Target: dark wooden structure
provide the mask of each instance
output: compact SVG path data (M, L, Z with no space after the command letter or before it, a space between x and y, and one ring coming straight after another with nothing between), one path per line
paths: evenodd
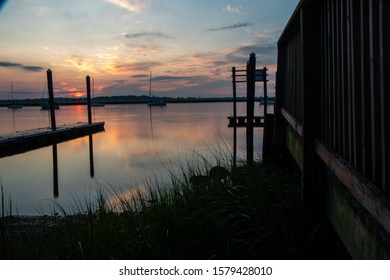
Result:
M278 66L276 86L276 95L277 101L275 109L278 127L276 137L279 144L279 156L287 149L291 153L301 170L303 179L304 203L306 208L327 215L353 258L390 258L390 100L390 0L302 0L298 6L278 41Z
M99 132L104 131L104 122L91 123L93 124L83 123L69 124L58 126L55 131L50 128L41 128L22 131L0 136L0 157L4 157L22 153L36 149L60 143L66 141L93 134Z
M47 72L47 78L49 95L50 117L51 126L49 127L26 130L4 135L0 135L0 158L14 155L41 148L52 145L53 165L53 194L54 198L58 198L59 194L58 161L57 144L66 141L86 136L89 136L90 177L93 178L95 173L94 169L93 150L93 138L92 134L104 131L104 122L92 122L91 105L91 93L90 76L86 77L87 100L88 114L88 123L82 122L74 124L66 124L58 126L57 127L55 115L55 108L52 71L49 69Z
M248 120L246 116L239 116L233 117L235 116L229 116L228 118L229 122L228 127L247 127L248 123L247 125ZM254 116L252 120L253 122L253 127L263 127L264 125L264 117L262 116Z
M9 156L48 146L53 145L53 159L57 149L55 145L62 142L93 134L99 132L104 131L104 122L92 123L91 104L91 93L90 76L86 77L87 100L88 114L88 123L65 124L57 127L55 115L55 107L53 85L53 77L52 72L49 68L47 71L47 77L49 97L51 127L44 128L40 128L17 132L5 135L0 135L0 157ZM90 138L90 147L92 147L92 135ZM91 177L93 173L91 168Z
M261 69L256 69L256 54L251 52L245 70L237 70L236 67L232 67L233 102L233 116L228 116L229 122L228 127L234 127L234 142L233 161L235 166L236 160L236 134L237 136L236 128L241 127L246 127L246 138L247 146L246 144L247 164L253 164L254 158L253 142L254 136L254 127L265 127L264 121L267 114L267 79L267 68L265 67ZM237 116L237 112L236 105L237 101L236 86L237 83L246 83L246 116ZM263 82L264 92L264 96L263 100L264 104L264 112L263 116L254 116L255 96L255 82Z

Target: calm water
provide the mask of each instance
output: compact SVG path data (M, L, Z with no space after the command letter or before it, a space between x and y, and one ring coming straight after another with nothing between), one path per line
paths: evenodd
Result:
M105 107L93 108L93 121L105 121L105 132L93 134L93 158L94 176L91 176L90 153L90 144L89 137L80 138L57 145L58 182L58 197L55 197L53 187L53 147L48 147L18 155L0 159L0 176L6 198L11 198L13 212L23 215L50 214L54 212L54 206L57 202L69 212L76 211L75 201L79 200L83 202L95 196L98 188L110 186L120 193L130 192L132 188L142 185L146 178L158 177L162 181L168 180L167 168L181 159L191 158L194 150L205 153L224 141L231 148L233 144L233 129L227 127L228 122L227 117L232 114L232 103L200 103L198 104L169 104L165 107L157 107L150 109L146 104L132 105L109 105ZM0 134L4 133L49 126L48 112L41 111L39 107L25 107L15 111L5 108L0 108ZM63 106L56 111L57 125L88 120L85 106ZM245 147L245 128L238 130L238 150L242 152ZM255 129L255 152L260 153L262 129ZM245 104L241 102L238 106L238 115L245 115ZM255 105L256 115L260 115L260 106Z

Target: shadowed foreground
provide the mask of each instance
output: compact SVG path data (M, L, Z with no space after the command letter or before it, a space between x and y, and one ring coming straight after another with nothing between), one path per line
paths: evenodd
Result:
M302 216L300 182L299 177L292 172L266 164L258 164L252 167L239 167L229 171L221 167L209 169L194 168L184 171L180 177L171 173L172 183L170 187L153 185L146 193L139 191L129 200L117 195L117 205L107 204L107 197L112 195L112 191L102 191L94 202L86 203L86 213L69 216L64 213L59 217L41 217L32 224L26 223L26 219L14 217L2 217L1 222L1 244L0 257L8 259L328 259L349 258L327 221L311 223L308 215Z

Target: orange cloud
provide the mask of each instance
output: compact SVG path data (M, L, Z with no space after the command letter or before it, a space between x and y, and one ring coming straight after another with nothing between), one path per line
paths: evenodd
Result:
M81 57L76 55L72 55L71 57L65 60L68 64L64 66L76 68L78 71L83 72L87 71L93 73L97 73L97 71L94 66L94 64L87 60Z

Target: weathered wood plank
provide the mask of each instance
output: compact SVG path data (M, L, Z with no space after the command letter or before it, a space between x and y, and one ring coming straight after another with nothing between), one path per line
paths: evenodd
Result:
M301 138L303 135L303 130L302 123L299 121L291 114L284 108L281 108L281 114L287 122L298 134Z
M333 225L335 229L352 259L363 260L373 259L378 260L388 260L390 257L390 242L389 235L373 218L355 197L340 183L329 177L326 190L326 210L327 216Z
M389 200L383 191L382 191L370 181L360 173L349 163L322 141L316 139L315 147L315 151L318 155L328 167L328 168L334 172L337 177L357 199L376 219L383 227L388 232L390 232L390 204Z

